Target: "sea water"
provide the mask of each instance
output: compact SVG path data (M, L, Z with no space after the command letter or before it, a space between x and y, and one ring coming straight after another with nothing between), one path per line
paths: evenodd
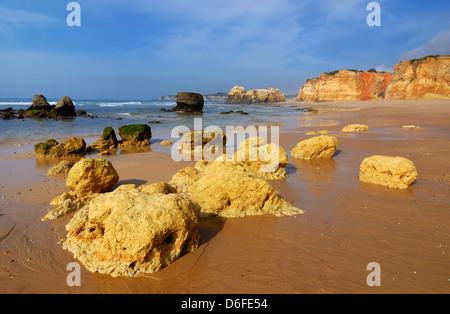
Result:
M60 119L36 119L28 118L24 119L0 120L0 145L8 145L26 142L44 141L51 138L62 139L73 137L99 137L102 133L104 128L109 126L114 128L118 134L118 129L121 125L146 123L151 127L153 135L152 140L162 139L171 140L171 130L178 126L186 126L193 130L195 118L202 118L203 127L216 126L225 131L226 126L238 126L263 125L269 123L281 123L290 117L300 115L301 111L297 105L270 106L248 105L235 105L216 102L205 102L203 114L193 114L181 112L161 112L161 108L170 109L176 105L174 101L151 100L145 101L125 100L121 101L103 100L74 100L75 110L85 110L88 115L95 118L83 117ZM29 99L0 99L0 109L11 107L15 109L27 109L33 102ZM49 104L56 104L57 100L49 99ZM231 110L235 112L230 114L220 114ZM236 111L243 111L248 114L236 113Z

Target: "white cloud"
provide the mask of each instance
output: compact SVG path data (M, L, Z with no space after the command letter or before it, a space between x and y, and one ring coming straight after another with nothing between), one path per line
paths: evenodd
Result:
M431 39L426 42L421 46L406 52L402 53L400 57L403 59L410 59L419 58L430 55L446 55L450 54L450 29L448 29L440 32Z
M379 65L374 68L378 71L376 72L384 72L393 73L394 71L394 69L383 64Z
M19 29L23 27L30 26L38 26L47 25L55 22L55 19L43 14L25 10L19 10L0 7L0 17L1 15L0 24L0 34L7 35L11 34L14 30Z

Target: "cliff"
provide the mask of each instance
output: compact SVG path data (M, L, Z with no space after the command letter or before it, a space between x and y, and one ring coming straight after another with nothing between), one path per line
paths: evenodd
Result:
M342 101L371 100L384 99L387 87L390 82L392 74L388 73L365 72L353 70L341 70L331 73L324 73L317 79L311 79L307 81L298 94L297 101Z
M251 90L247 92L245 88L241 86L234 86L228 94L227 103L232 104L257 104L268 103L283 102L286 100L285 95L281 94L280 89L276 88L259 89Z
M410 60L397 64L394 69L394 73L380 73L370 70L367 72L352 70L341 70L329 73L323 73L319 78L309 79L301 88L297 97L296 101L343 101L366 100L389 99L419 99L450 98L450 56L429 56L423 58Z
M430 56L419 59L415 59L401 62L395 66L391 82L388 87L386 93L386 99L423 99L446 98L450 98L450 56Z

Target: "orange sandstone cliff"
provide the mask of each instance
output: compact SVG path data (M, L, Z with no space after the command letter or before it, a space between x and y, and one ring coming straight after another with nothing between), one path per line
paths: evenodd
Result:
M427 57L401 62L395 66L394 73L378 73L374 71L366 72L351 70L342 70L329 73L324 73L318 78L308 80L301 88L296 101L343 101L366 100L389 99L417 99L450 98L450 56L429 56Z
M391 82L388 87L386 93L386 99L423 99L450 98L450 56L429 56L421 59L415 59L401 62L395 66Z
M307 81L298 94L297 101L347 101L384 99L387 87L389 84L393 73L387 73L365 72L353 70L341 70L330 73L324 73L317 79L311 79Z

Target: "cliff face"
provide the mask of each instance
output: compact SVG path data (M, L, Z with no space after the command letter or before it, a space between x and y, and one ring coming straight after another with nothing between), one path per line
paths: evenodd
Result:
M300 90L296 101L342 101L365 100L390 99L419 99L450 98L450 56L430 56L420 59L416 59L403 62L396 65L393 73L387 73L365 72L350 70L342 70L330 73L324 73L317 79L313 79L307 80Z
M446 98L450 98L450 56L431 56L420 59L415 59L399 63L395 67L392 80L386 91L386 99L423 99Z
M369 100L384 99L387 86L390 82L392 74L388 73L363 72L351 70L342 70L332 73L324 73L317 79L311 79L307 81L298 94L297 101L342 101Z
M268 103L281 102L285 101L285 97L278 88L274 88L260 89L251 90L247 92L245 88L241 86L234 86L228 94L227 103L232 104L255 104Z
M308 79L305 84L301 88L296 100L297 101L314 101L315 99L315 93L317 89L319 81L319 79L318 78L314 78L312 79Z

